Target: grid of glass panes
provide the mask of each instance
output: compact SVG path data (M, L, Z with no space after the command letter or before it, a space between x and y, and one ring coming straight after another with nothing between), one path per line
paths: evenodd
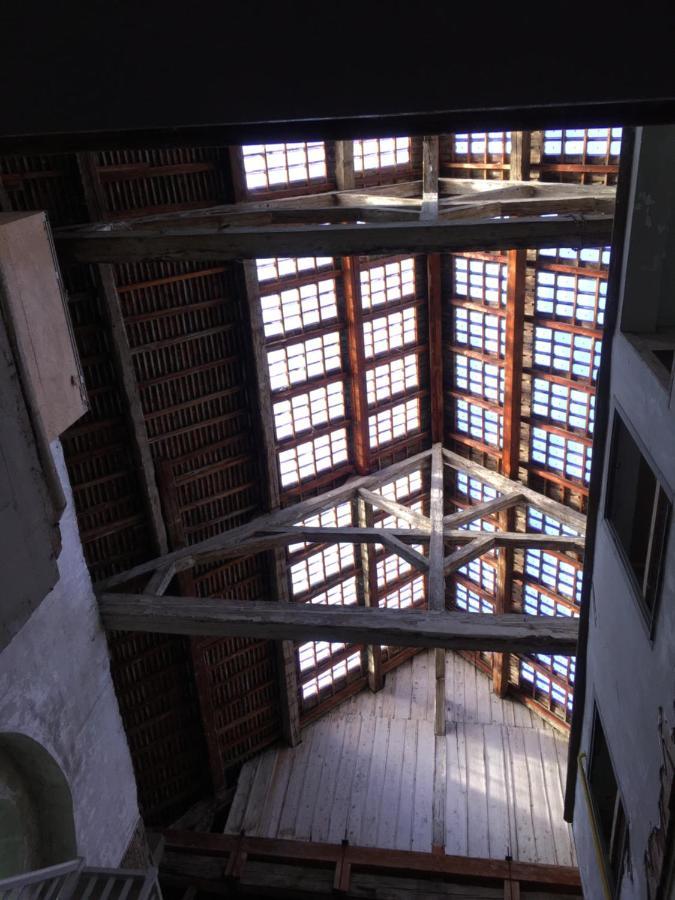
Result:
M361 306L364 318L363 329L366 364L366 391L369 414L368 419L369 448L373 451L421 430L421 413L419 397L408 397L420 388L420 377L415 262L414 257L398 258L362 261L359 274Z
M378 138L353 141L353 152L354 170L358 173L371 170L401 166L407 166L410 162L411 146L410 137L394 137L390 138Z
M617 160L621 151L622 128L618 127L601 127L599 128L586 128L548 129L544 131L544 139L543 152L545 157L557 157L560 161L573 162L588 160L590 162L608 162Z
M288 546L288 575L292 601L319 605L355 605L358 601L354 544L336 544L320 545L305 541ZM308 708L343 685L350 678L361 674L361 651L342 642L308 641L297 644L297 661L299 676L299 686L303 708ZM352 506L348 501L306 518L300 524L308 527L347 527L353 525Z
M506 263L488 258L454 254L453 259L453 296L486 306L505 307L507 300L507 267Z
M460 398L455 398L455 431L460 435L464 435L484 446L489 446L500 450L503 445L503 417L497 407L491 408Z
M492 613L494 609L496 585L496 553L493 551L471 561L452 575L455 604L466 611ZM489 485L460 471L455 471L453 494L457 511L493 500L498 496L498 492ZM486 519L478 519L461 526L461 530L492 531L496 530L496 526Z
M341 343L334 262L330 257L260 259L256 264L271 391L281 490L309 482L316 477L348 462L348 446Z
M590 479L591 447L595 409L595 383L600 362L607 284L608 248L571 249L567 248L547 248L538 252L537 256L532 361L530 451L531 460L536 467L549 471L571 485L587 485Z
M491 132L455 133L454 138L454 153L456 157L478 158L486 160L496 157L507 157L511 151L511 131L496 131Z
M313 181L319 181L327 179L326 150L323 142L296 142L291 143L246 145L242 147L243 164L246 186L251 191L277 189L292 185L296 187L309 184Z
M566 721L570 722L573 706L573 688L551 673L549 669L538 661L529 657L522 657L519 664L521 686L546 708L558 713ZM563 660L561 656L555 659Z

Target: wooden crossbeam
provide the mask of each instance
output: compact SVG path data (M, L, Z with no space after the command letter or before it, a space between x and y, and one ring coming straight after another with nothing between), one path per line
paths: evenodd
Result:
M467 508L458 512L450 514L444 517L444 525L446 529L449 527L458 527L480 518L487 517L495 513L513 506L520 502L524 499L524 495L520 492L511 492L500 497Z
M99 599L99 608L105 629L210 636L235 636L261 639L307 641L322 640L348 643L376 643L391 646L493 651L498 650L527 653L575 654L579 620L575 618L508 614L494 615L450 612L443 610L407 610L251 601L239 601L211 598L165 596L161 598L140 594L103 594Z
M395 536L382 529L382 543L391 550L420 571L424 573L428 573L429 567L427 558L421 554L405 544Z
M445 576L449 575L473 559L486 553L494 547L495 540L492 534L474 539L455 552L445 557L443 563L443 571Z
M365 489L359 489L359 496L371 505L397 518L408 522L420 530L430 532L431 530L431 522L429 518L421 513L382 495L374 493Z
M58 249L70 258L87 263L115 263L141 261L151 259L228 261L261 257L300 256L310 247L315 255L332 256L404 252L452 252L476 249L531 248L553 246L585 247L606 245L611 238L612 216L607 214L572 215L563 214L546 218L476 219L458 221L423 221L325 225L321 224L224 228L210 227L172 229L169 221L165 227L133 231L80 230L55 232Z
M586 519L584 515L515 481L490 470L452 451L445 449L443 451L445 462L453 468L466 473L504 493L519 492L523 494L525 502L579 533L582 537L585 533Z

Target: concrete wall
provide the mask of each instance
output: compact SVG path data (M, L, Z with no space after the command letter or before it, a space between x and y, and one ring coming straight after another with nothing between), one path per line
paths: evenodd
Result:
M671 528L666 553L661 601L654 622L653 641L639 608L625 565L603 515L607 481L609 442L605 456L604 488L597 530L588 649L588 675L581 749L589 754L593 707L597 702L629 824L630 860L618 895L622 898L648 898L648 884L645 857L651 832L661 824L659 805L664 746L663 740L675 727L675 528ZM611 420L618 407L667 491L675 491L675 411L670 407L667 390L629 340L620 333L612 339ZM640 276L653 243L651 237L659 222L668 221L670 255L675 259L675 224L670 225L670 216L661 216L659 205L668 199L675 157L674 128L665 136L662 129L647 129L636 143L636 161L650 167L649 179L652 203L645 204L639 194L629 209L628 253L624 260L621 301L627 314L623 321L634 320L646 301ZM574 831L585 896L599 899L604 896L594 853L590 822L581 783L577 778ZM669 301L675 305L675 291ZM643 170L639 180L645 182Z
M0 655L0 732L20 733L40 743L59 765L68 782L72 796L78 853L91 865L118 865L132 836L139 817L134 774L110 674L106 639L100 624L89 575L82 554L69 484L59 441L51 445L54 458L68 500L61 522L62 550L58 559L59 581ZM4 570L3 548L0 544L0 571Z

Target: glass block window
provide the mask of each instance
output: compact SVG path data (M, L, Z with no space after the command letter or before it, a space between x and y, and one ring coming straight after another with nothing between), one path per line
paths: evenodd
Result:
M269 339L281 337L337 319L337 308L335 282L332 278L271 294L261 296L261 303L265 337Z
M309 392L278 401L273 406L276 440L280 442L294 438L309 430L320 428L330 422L343 418L345 413L343 382L333 382L326 385L319 386Z
M604 315L606 301L607 281L601 278L541 270L537 271L535 310L538 315L566 320L593 327L603 325Z
M601 359L602 339L595 337L536 325L534 332L534 351L533 358L534 368L572 379L581 379L595 382Z
M454 152L456 156L477 156L508 155L511 151L511 131L497 131L492 132L457 133L454 137Z
M453 356L454 368L454 383L456 388L502 405L504 401L504 380L503 367L488 363L482 360L465 356L456 352Z
M413 571L412 565L396 554L392 553L376 561L376 572L378 588L383 588L393 582L398 581ZM422 551L422 546L416 545L412 548L420 552Z
M453 255L453 284L455 296L466 299L489 306L506 306L507 298L507 267L505 263L487 261L483 259L475 259L470 257Z
M343 581L326 589L313 594L309 601L312 605L328 605L343 606L354 605L358 602L356 578L353 576L347 578Z
M284 390L301 383L326 376L340 371L342 367L340 337L339 332L335 331L270 350L267 354L271 389L275 391Z
M300 646L298 650L301 672L314 671L320 666L321 670L306 680L302 680L302 693L303 701L310 701L341 682L349 681L351 676L355 676L361 673L362 665L361 654L358 649L343 659L336 660L333 664L323 668L321 664L329 660L347 646L343 644L329 644L325 642L312 642Z
M389 315L365 321L363 325L365 358L369 359L407 346L417 342L417 316L415 307L410 307L389 314Z
M532 414L537 417L546 419L565 428L582 430L589 435L593 433L595 402L595 395L585 390L579 390L566 385L557 384L541 378L534 378L532 384Z
M369 405L385 401L419 387L419 374L418 357L415 352L404 357L400 357L368 369L366 373L367 401Z
M401 501L413 494L417 493L422 490L422 474L421 470L415 470L409 473L383 485L375 489L373 492L392 500Z
M592 451L591 447L575 440L571 437L565 437L534 426L531 430L531 459L545 468L558 473L566 479L580 481L587 485L590 480L591 459Z
M307 527L347 527L353 525L352 516L352 507L350 502L344 502L301 520L298 524ZM289 556L305 549L313 542L302 542L288 545Z
M329 434L318 437L302 443L297 446L279 452L279 464L282 487L288 487L314 477L323 472L334 468L348 460L347 434L345 428L339 428Z
M345 570L353 568L355 559L354 552L354 544L332 544L323 549L318 551L290 565L289 570L293 596L297 597L304 594L317 585L321 585L338 575Z
M353 145L354 169L356 173L365 171L409 164L411 146L409 137L392 137L361 140L354 140Z
M583 156L605 158L618 156L621 150L622 128L618 127L608 128L548 129L544 131L544 155L566 158Z
M419 399L413 399L369 416L369 442L371 447L376 448L402 437L420 428L420 410Z
M327 175L325 146L323 142L264 144L249 145L242 147L244 171L246 180L246 185L249 190L256 190L280 187L293 184L307 184L314 180L325 179Z
M609 267L611 247L604 248L585 248L580 250L571 248L542 248L538 250L538 256L543 257L542 262L554 262L563 265L585 267Z
M540 664L552 672L552 674L572 685L574 684L575 672L575 657L562 656L558 655L536 654L535 657Z
M490 354L501 357L505 355L505 320L503 316L484 314L477 310L456 307L453 311L453 317L454 343L459 346L464 346L483 354Z
M455 602L457 607L468 612L494 614L494 604L457 580L455 583Z
M257 276L260 283L267 281L295 277L323 269L334 267L334 259L330 257L315 257L288 258L268 258L256 260Z
M396 303L405 298L413 298L415 294L415 271L414 258L410 258L389 262L384 265L361 269L360 274L361 296L363 309L368 310L390 303Z
M524 573L527 579L534 581L573 603L580 603L583 573L580 566L566 561L559 556L544 550L528 548L525 555L525 562Z
M425 585L423 576L419 576L392 591L388 592L379 598L378 605L384 608L406 609L412 607L425 605L426 597Z
M475 505L495 499L500 494L493 487L484 483L477 479L472 477L461 471L456 471L456 486L457 492L465 496Z
M496 576L495 567L484 557L480 557L470 561L467 565L462 567L457 571L479 586L483 591L493 594L496 588Z
M547 697L550 705L557 704L571 713L573 705L573 694L571 690L567 690L555 682L538 667L531 662L520 659L520 672L521 680L531 685L534 690L535 698L538 692Z
M561 523L557 520L543 513L539 510L533 507L527 507L527 530L542 533L554 535L560 535L577 536L578 532Z
M502 417L496 410L488 409L462 399L456 399L455 418L456 430L484 444L493 446L500 449L503 445L503 430Z

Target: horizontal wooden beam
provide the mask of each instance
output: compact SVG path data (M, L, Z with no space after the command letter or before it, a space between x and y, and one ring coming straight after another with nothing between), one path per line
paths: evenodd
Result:
M581 890L579 870L575 867L529 863L508 859L493 859L414 851L392 850L335 844L190 831L170 831L164 832L165 848L176 862L179 853L187 859L191 856L224 859L236 855L244 859L312 868L342 864L354 872L365 871L411 878L420 877L450 881L454 878L464 883L471 882L486 885L493 883L499 886L507 879L516 880L530 890L542 890L560 888Z
M55 232L57 246L68 257L87 263L114 263L140 261L150 259L189 260L232 260L313 254L331 256L403 252L442 252L551 246L585 247L606 245L611 239L612 215L594 214L589 216L569 215L530 218L395 222L372 224L298 225L219 229L215 227L171 229L170 225L138 231L81 230Z
M520 492L511 492L504 495L480 504L474 505L455 513L445 516L443 521L445 527L453 527L457 528L462 525L480 518L486 517L505 509L512 507L524 499L524 495Z
M574 618L508 614L494 615L449 612L444 610L405 610L358 607L342 607L258 601L245 602L212 598L184 597L158 597L140 594L103 594L99 599L99 607L104 627L109 630L213 636L233 636L261 639L306 641L313 640L362 644L377 643L392 646L536 653L575 654L579 621Z

